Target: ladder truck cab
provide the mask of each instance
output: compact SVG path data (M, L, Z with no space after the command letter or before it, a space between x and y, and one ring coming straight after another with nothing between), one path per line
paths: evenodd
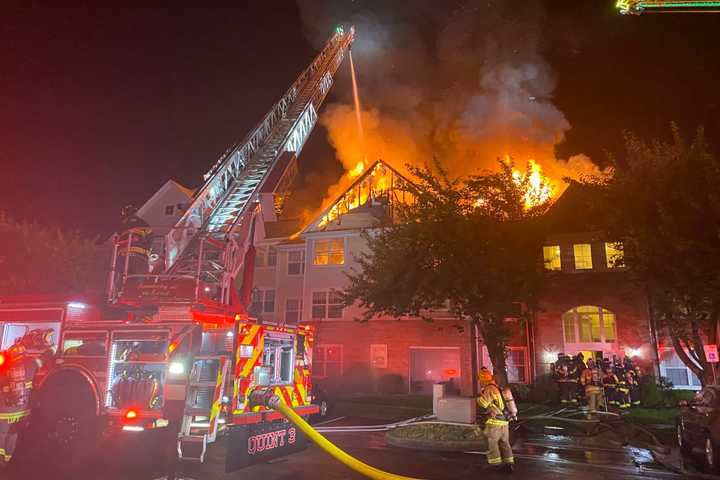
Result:
M36 455L58 465L81 464L108 435L131 435L158 428L169 428L178 440L168 451L177 451L182 460L203 462L209 445L223 435L227 437L227 471L303 448L307 439L274 410L249 401L255 391L272 392L300 416L307 417L319 410L311 402L312 327L261 322L249 315L255 241L263 237L264 221L276 220L296 169L297 157L317 120L318 112L332 84L334 76L353 40L354 30L338 29L324 48L248 136L228 149L204 176L205 184L197 191L190 206L166 236L149 240L149 228L136 226L115 237L106 296L96 299L37 296L0 299L0 403L11 404L18 381L11 377L13 359L33 360L39 367L28 371L26 383L31 399L0 438L0 461L12 459L15 445L32 444ZM0 420L11 417L2 410ZM11 356L8 352L22 352L22 356ZM137 258L147 257L145 267Z

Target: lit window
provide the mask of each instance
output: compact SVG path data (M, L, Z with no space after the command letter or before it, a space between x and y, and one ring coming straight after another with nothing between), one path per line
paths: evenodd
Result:
M566 344L587 343L613 343L616 339L616 322L615 315L608 310L597 306L579 306L565 313L562 318L563 322L564 338Z
M593 268L592 259L592 253L591 244L575 244L573 245L575 264L575 270L585 270Z
M312 372L313 378L339 377L343 371L343 345L327 345L316 345L313 350L313 357Z
M305 260L305 250L294 250L288 252L288 256L287 275L300 275L304 274Z
M302 299L294 298L286 298L285 318L285 322L291 324L295 324L301 321L302 315Z
M624 267L624 253L623 246L621 242L607 242L603 245L605 245L606 262L607 268L620 268Z
M339 292L332 290L328 291L319 291L313 292L312 299L312 319L331 319L342 318L342 313L344 306L342 296Z
M341 238L337 239L315 240L315 250L313 260L313 265L340 265L344 264L344 240Z
M165 208L165 215L173 215L174 211L174 206L172 205L167 205Z
M552 271L561 271L561 265L560 246L554 245L556 246L544 246L543 249L544 269Z

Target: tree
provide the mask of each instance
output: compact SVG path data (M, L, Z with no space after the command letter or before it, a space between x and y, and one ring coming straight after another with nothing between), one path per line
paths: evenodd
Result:
M699 378L704 385L714 377L702 351L704 342L716 343L717 324L720 314L720 160L710 152L700 128L691 144L684 141L674 124L671 141L646 142L631 134L626 135L626 153L623 159L611 159L614 167L612 175L606 178L588 179L585 184L597 190L596 205L600 225L609 237L623 239L624 261L634 279L646 289L657 328L667 334L678 356Z
M35 223L14 221L0 214L0 295L56 293L100 293L104 288L107 276L110 253L108 248L104 248L95 241L85 238L76 232L67 231Z
M451 179L436 161L435 173L429 168L408 168L418 180L416 184L406 186L414 201L399 207L399 222L365 233L369 249L358 259L361 269L348 274L349 285L344 292L346 303L358 302L363 311L363 321L380 314L395 317L409 315L429 319L425 312L448 306L458 320L470 322L471 332L477 327L483 338L499 382L506 383L506 344L512 332L505 321L508 305L514 302L533 303L540 276L538 254L543 236L540 218L548 206L545 198L534 198L541 190L531 184L531 170L523 174L513 173L513 162L499 160L500 172L484 172L479 176ZM471 340L471 350L475 356L475 342Z

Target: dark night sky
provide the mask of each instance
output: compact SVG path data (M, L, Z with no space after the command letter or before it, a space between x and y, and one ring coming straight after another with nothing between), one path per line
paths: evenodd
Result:
M64 2L4 1L0 8L0 209L18 218L36 219L94 233L110 231L122 204L140 204L170 177L193 187L220 153L253 126L314 56L315 50L305 36L298 8L293 1L248 1L198 6L197 2ZM624 128L649 136L667 135L669 121L676 120L687 133L703 123L716 150L720 147L720 41L720 15L647 15L633 18L621 17L612 9L613 0L547 0L547 33L554 38L543 53L554 69L558 82L554 102L573 126L559 150L561 157L582 152L601 162L606 149L618 153ZM300 160L304 175L342 171L319 126ZM346 76L339 77L333 95L346 95L350 85Z

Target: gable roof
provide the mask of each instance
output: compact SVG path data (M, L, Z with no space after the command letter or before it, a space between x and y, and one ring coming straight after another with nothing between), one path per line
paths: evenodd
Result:
M195 190L185 187L171 179L170 179L151 196L137 211L137 215L142 218L166 192L172 189L175 189L188 198L188 202L192 200Z
M395 187L400 183L413 183L388 164L377 159L356 179L341 193L319 214L314 217L300 233L303 234L315 231L325 231L330 223L340 219L344 215L351 212L360 214L361 207L374 206L381 197L390 198L385 194L395 192Z

